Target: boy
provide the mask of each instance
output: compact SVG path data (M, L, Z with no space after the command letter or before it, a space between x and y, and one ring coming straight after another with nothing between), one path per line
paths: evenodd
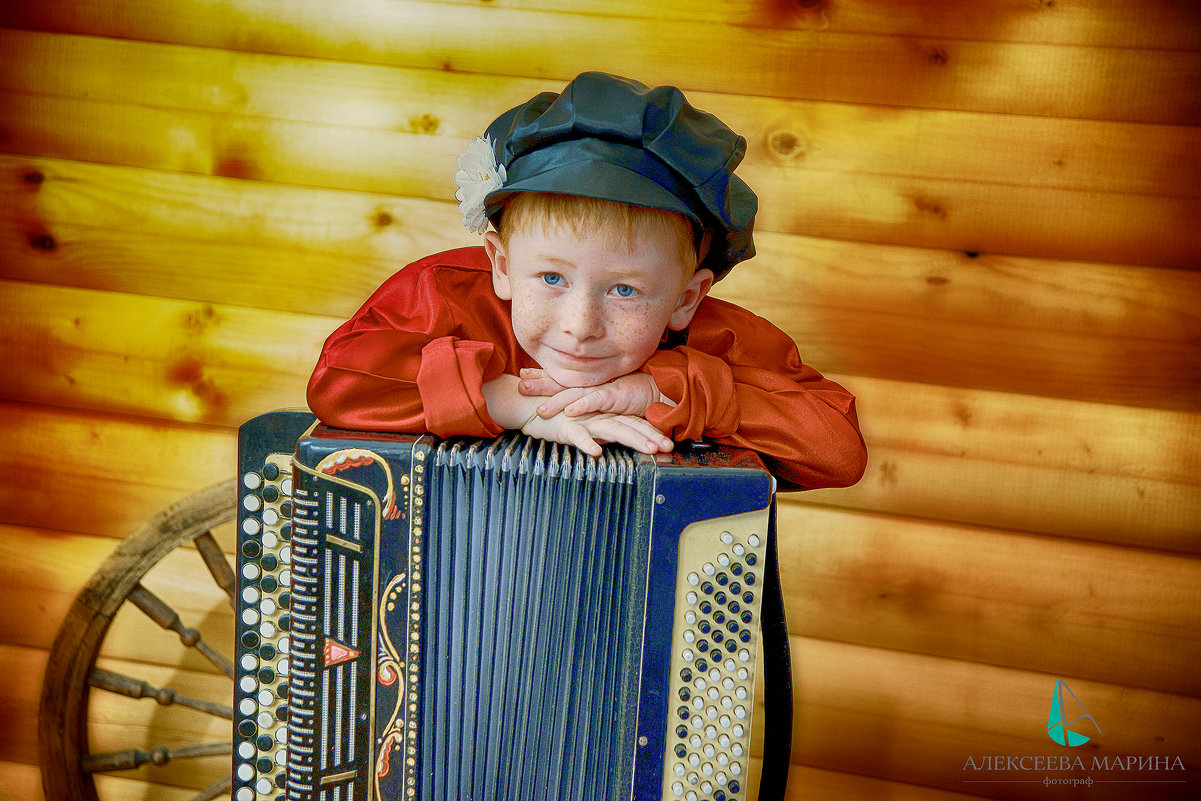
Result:
M510 428L599 455L601 442L617 442L648 454L670 451L673 441L707 438L761 452L786 490L852 485L862 476L866 458L851 394L800 362L793 340L769 323L734 305L708 297L709 288L738 262L754 255L752 228L758 200L733 172L745 152L745 141L711 115L695 110L675 87L653 88L602 73L583 73L558 94L544 93L500 116L460 159L457 196L468 229L485 233L484 248L463 248L420 260L388 279L354 316L329 336L309 384L308 404L321 420L335 427L488 437Z

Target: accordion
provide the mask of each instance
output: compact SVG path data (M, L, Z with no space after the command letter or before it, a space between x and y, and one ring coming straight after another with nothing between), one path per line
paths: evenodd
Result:
M700 445L655 458L610 445L601 457L517 434L484 440L342 431L325 427L306 412L276 412L253 419L240 429L233 801L414 801L521 799L673 799L729 801L747 798L755 669L765 674L765 739L759 798L782 796L788 763L791 687L774 543L774 481L754 453Z

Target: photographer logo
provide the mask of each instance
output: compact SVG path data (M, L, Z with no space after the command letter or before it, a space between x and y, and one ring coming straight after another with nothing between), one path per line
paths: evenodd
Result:
M1102 733L1096 721L1062 679L1058 679L1054 687L1048 722L1047 734L1054 741L1062 746L1073 747L1087 743L1092 738L1073 729L1087 726L1079 721L1088 721L1098 734Z

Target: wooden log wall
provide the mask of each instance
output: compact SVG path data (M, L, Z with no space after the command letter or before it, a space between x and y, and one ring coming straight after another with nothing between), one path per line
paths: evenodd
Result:
M10 600L0 620L0 798L38 799L36 701L54 632L72 598L120 537L167 504L233 473L236 425L263 410L303 405L303 386L323 337L394 269L428 252L479 241L460 229L450 178L458 152L500 111L591 68L678 86L749 138L744 175L761 197L757 257L719 285L717 293L775 321L797 339L803 358L856 391L871 465L859 486L783 497L779 538L797 678L791 799L1182 798L1201 792L1201 447L1201 14L1192 0L618 0L605 4L540 0L228 0L44 0L0 6L0 466L0 575ZM106 643L107 662L186 690L213 686L213 674L121 619ZM1054 771L974 770L985 756L1177 757L1185 770ZM102 745L141 730L151 746L200 725L151 709L93 705L93 738ZM1044 734L1055 680L1064 679L1102 729L1085 748L1064 749ZM181 554L159 583L215 633L230 629L230 614ZM103 783L111 798L176 798L204 782L186 769L152 785L137 770ZM1042 779L1089 775L1091 788L1046 787Z

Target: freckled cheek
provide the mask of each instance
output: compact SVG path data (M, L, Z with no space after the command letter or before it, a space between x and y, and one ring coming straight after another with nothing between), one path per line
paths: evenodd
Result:
M553 323L555 315L546 303L539 302L533 298L527 297L514 297L512 307L512 323L514 331L519 341L524 345L546 333Z
M631 357L636 356L643 362L655 349L661 338L666 321L660 325L659 316L652 307L632 309L632 313L622 315L610 321L610 334L613 339L622 343L624 349Z

